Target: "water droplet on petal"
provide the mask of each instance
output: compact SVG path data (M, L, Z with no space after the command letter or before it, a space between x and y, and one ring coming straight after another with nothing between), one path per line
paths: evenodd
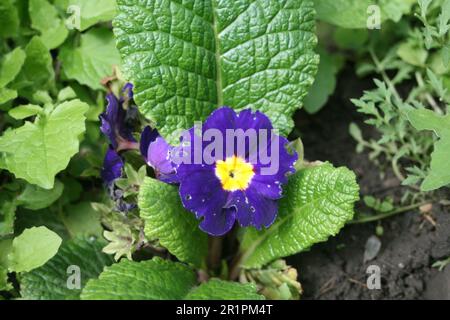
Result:
M269 188L271 188L271 185L269 184L266 186Z
M254 207L252 206L251 205L250 209L253 213L254 212L256 211Z
M186 195L185 199L189 201L190 200L192 199L192 196L190 195Z

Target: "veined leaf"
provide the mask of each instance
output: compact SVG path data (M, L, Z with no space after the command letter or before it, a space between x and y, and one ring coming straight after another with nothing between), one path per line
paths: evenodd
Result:
M207 235L199 229L198 222L192 214L186 211L183 207L179 197L178 188L151 178L146 178L140 190L138 202L141 216L145 222L145 233L148 239L159 239L160 243L181 261L191 263L197 267L201 267L205 260L208 249L208 242Z
M27 122L20 128L8 130L0 137L0 168L4 168L15 174L17 178L22 178L45 189L49 189L53 188L55 176L58 172L66 168L71 157L78 151L79 145L79 135L85 131L85 118L84 113L88 110L88 105L78 100L72 100L61 104L56 107L46 116L38 117L35 123Z
M279 203L279 211L277 219L271 227L265 230L259 231L253 228L246 231L243 237L241 245L242 256L242 267L247 268L258 268L278 258L294 254L306 249L316 243L327 240L329 236L336 235L346 222L352 218L354 213L354 204L359 198L359 188L356 182L354 173L346 168L334 168L331 164L327 163L322 165L303 169L291 176L285 190L285 194Z
M12 235L14 232L14 224L17 205L14 201L9 201L5 198L7 197L1 197L0 195L0 202L1 200L0 207L0 238L5 236Z
M192 269L182 264L164 260L156 257L150 260L139 262L135 262L123 259L118 263L106 268L98 279L93 279L88 282L81 295L82 300L158 300L181 299L185 297L189 291L195 284L196 280L196 276Z
M412 125L418 130L432 130L440 139L434 145L434 150L431 156L430 170L427 176L422 183L421 188L422 191L431 191L450 184L450 168L449 164L450 154L450 114L443 116L441 116L430 110L424 109L415 109L408 111L407 116Z
M287 134L293 128L292 113L302 105L302 101L314 79L318 63L318 57L314 52L317 41L314 31L315 19L313 0L246 0L240 1L218 0L153 0L149 1L129 0L118 0L118 15L114 21L117 44L124 63L124 69L135 86L135 100L143 114L155 122L160 132L172 142L176 139L175 129L191 127L196 120L204 120L217 106L228 105L236 109L252 108L266 113L281 132Z
M105 266L109 266L113 263L113 259L109 256L102 253L102 248L105 243L99 240L90 240L83 238L79 238L63 243L57 254L43 266L23 275L21 279L21 296L25 299L55 300L72 299L79 299L81 290L86 284L88 280L97 278ZM79 288L77 288L77 271L80 279Z
M56 254L62 241L58 235L45 227L32 227L34 228L24 230L24 232L13 240L12 247L8 257L8 267L11 272L28 272L43 265Z
M187 295L185 299L190 300L265 300L264 296L261 295L256 292L256 286L252 283L243 284L235 282L224 281L217 279L212 279L207 282L202 284L198 287L194 289Z

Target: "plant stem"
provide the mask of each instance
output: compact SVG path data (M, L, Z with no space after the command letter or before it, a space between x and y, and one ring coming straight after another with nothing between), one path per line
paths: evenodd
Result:
M423 205L430 203L429 201L425 201L427 202L423 202L414 204L407 206L401 207L397 209L390 212L377 214L378 215L373 215L354 220L351 221L346 224L358 224L363 223L372 222L384 219L395 215L401 213L409 211L418 208Z
M208 265L209 269L213 270L219 267L222 254L222 249L223 237L211 237L213 236L209 237L209 248Z

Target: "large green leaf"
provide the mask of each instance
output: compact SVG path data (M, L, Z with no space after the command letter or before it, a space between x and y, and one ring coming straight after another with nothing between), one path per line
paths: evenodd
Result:
M25 61L26 55L23 49L19 47L4 56L1 60L0 65L0 88L4 87L9 83L14 80L14 79L20 71Z
M374 12L368 8L375 4L380 10L380 22L389 19L398 22L402 15L410 12L415 0L314 0L318 18L329 23L346 28L367 28L367 22Z
M284 196L279 203L279 213L276 221L269 229L258 231L253 228L246 231L242 239L241 250L243 254L242 261L242 266L246 268L258 268L278 258L294 254L306 249L318 242L327 240L329 236L336 235L346 222L352 218L354 213L354 204L359 198L359 188L356 182L354 173L346 168L335 168L329 163L303 169L290 177L286 187Z
M201 267L207 254L208 246L208 242L207 235L200 230L198 226L198 222L194 215L184 209L179 197L178 188L151 178L146 178L141 188L138 202L141 216L145 222L145 233L148 239L159 239L160 243L181 261L192 263L197 267Z
M79 17L75 17L79 19L80 24L79 27L80 31L83 31L87 29L91 26L99 22L107 21L112 20L115 15L116 11L116 1L114 0L55 0L55 5L57 6L66 12L70 12L74 15L78 13L78 12L70 10L74 8L79 8ZM72 22L70 18L68 20Z
M63 244L57 254L43 266L23 275L21 279L21 297L27 299L56 300L69 299L79 299L81 290L86 284L88 280L97 278L105 266L110 266L113 262L113 258L101 252L105 242L103 241L78 238L64 243ZM69 277L72 275L76 276L78 270L80 277L80 289L70 286L71 282ZM70 269L71 266L79 269Z
M62 44L67 37L69 33L62 19L58 15L56 8L46 0L29 0L29 12L31 20L31 27L41 32L41 39L46 46L50 49L56 48Z
M78 100L72 100L61 104L57 106L47 115L38 117L35 123L27 122L20 128L8 130L0 137L0 168L4 168L13 173L18 178L23 178L32 184L36 184L42 188L49 189L53 188L55 177L56 174L67 167L70 159L79 150L79 137L85 130L85 118L84 113L88 110L88 105Z
M25 272L30 271L43 265L57 253L62 241L58 235L45 227L32 227L34 228L24 230L24 232L13 240L12 247L8 257L8 267L11 272Z
M427 176L422 183L421 188L422 191L430 191L445 186L450 185L450 167L449 163L450 155L450 114L443 116L437 114L431 110L423 109L416 109L408 111L407 115L409 120L414 127L418 130L429 130L434 131L436 135L440 138L434 145L434 150L431 156L430 170Z
M82 300L156 300L181 299L185 297L189 291L195 284L196 280L196 276L192 269L182 264L164 260L156 257L151 260L140 262L135 262L124 259L110 267L106 267L105 270L98 279L93 279L88 282L81 295Z
M205 119L217 106L228 105L236 109L252 108L265 112L271 119L276 127L286 134L293 128L291 117L294 111L300 107L317 70L318 57L313 51L317 41L314 31L315 19L312 0L244 0L240 1L218 0L153 0L149 1L129 0L118 0L119 13L114 22L117 45L123 59L125 71L135 86L135 99L142 112L156 123L160 133L175 142L174 129L191 127L194 121Z
M102 89L101 80L104 78L113 74L113 67L120 64L120 56L114 44L113 36L110 30L105 28L96 28L88 31L81 35L80 46L76 46L74 42L67 43L61 49L59 57L62 63L62 69L64 74L67 78L76 80L80 83L88 86L93 89Z
M257 294L255 285L251 283L245 284L234 282L224 281L216 279L211 280L202 284L198 287L194 289L187 295L185 299L190 300L264 300L264 296Z

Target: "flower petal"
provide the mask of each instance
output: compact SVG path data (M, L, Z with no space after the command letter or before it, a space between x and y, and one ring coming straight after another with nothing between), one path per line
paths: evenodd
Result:
M104 180L106 184L110 184L114 182L118 178L120 178L122 174L122 170L124 166L124 163L122 159L116 151L110 147L107 151L104 160L103 167L101 171L101 176L103 180Z

